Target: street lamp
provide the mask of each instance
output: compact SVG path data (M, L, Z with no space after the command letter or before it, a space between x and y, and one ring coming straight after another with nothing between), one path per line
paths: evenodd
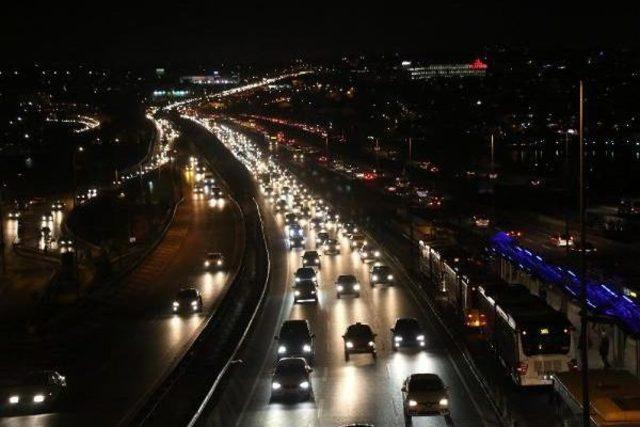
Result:
M565 239L567 239L567 245L565 245L565 249L567 254L569 253L569 245L568 243L569 237L570 205L571 205L569 198L570 190L570 182L569 184L571 173L570 175L569 152L569 141L570 135L575 135L578 133L573 129L567 129L565 133L565 163L564 167L565 171L565 195L566 199L565 218Z
M72 162L73 184L73 208L75 209L76 205L77 191L77 157L79 153L83 153L84 151L84 147L80 145L76 149L73 154Z

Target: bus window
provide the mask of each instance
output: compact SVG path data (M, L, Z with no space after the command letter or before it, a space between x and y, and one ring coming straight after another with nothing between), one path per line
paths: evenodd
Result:
M545 354L567 354L570 349L571 336L567 329L561 329L542 328L523 331L521 333L522 348L525 355L530 356Z

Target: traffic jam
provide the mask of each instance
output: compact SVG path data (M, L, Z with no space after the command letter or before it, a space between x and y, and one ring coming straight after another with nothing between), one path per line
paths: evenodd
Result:
M346 218L328 201L316 196L270 155L263 152L243 134L209 120L190 118L210 130L253 173L265 202L269 205L282 231L288 251L289 268L292 273L290 297L292 301L291 318L281 324L274 341L273 369L269 369L270 393L268 404L313 401L332 392L322 387L315 370L324 370L340 369L378 361L383 358L382 370L387 363L397 363L401 368L386 387L409 424L414 416L441 416L447 425L451 423L450 391L446 381L436 370L423 369L434 364L425 363L425 354L434 350L419 310L396 284L401 281L384 251L353 218ZM373 311L379 303L394 307L381 318ZM331 322L331 337L327 337L326 322ZM334 309L327 319L322 319L325 311ZM342 361L340 366L335 358L337 351ZM403 353L403 359L392 359L398 353ZM342 317L335 322L330 321L336 314ZM344 313L350 306L356 313ZM370 374L363 368L362 377ZM465 399L462 390L457 398Z

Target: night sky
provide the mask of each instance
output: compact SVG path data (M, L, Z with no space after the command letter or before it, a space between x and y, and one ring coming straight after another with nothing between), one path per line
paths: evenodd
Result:
M294 5L273 5L271 1L251 5L241 1L174 1L170 7L158 2L132 0L128 2L90 1L82 3L17 1L5 6L0 18L3 54L1 62L10 63L36 60L93 61L109 64L127 62L150 64L170 61L200 63L227 61L269 61L292 58L301 55L309 56L340 55L357 51L418 53L458 51L476 52L489 43L538 48L563 47L637 47L640 43L639 6L618 7L612 2L601 3L599 7L583 5L583 9L557 1L552 2L540 1L533 6L524 6L514 1L493 3L477 1L470 6L448 1L400 2L379 2L345 6L348 2L298 2ZM426 5L418 9L415 4Z

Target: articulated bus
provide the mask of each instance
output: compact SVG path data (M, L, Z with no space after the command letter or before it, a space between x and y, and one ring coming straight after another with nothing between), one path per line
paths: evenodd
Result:
M494 314L491 319L488 312L487 326L484 331L506 372L517 386L536 386L553 384L552 374L560 372L565 372L576 368L576 363L572 338L572 326L564 314L554 310L537 297L529 293L524 294L520 285L509 285L508 289L488 291L481 288L483 307L493 306Z

